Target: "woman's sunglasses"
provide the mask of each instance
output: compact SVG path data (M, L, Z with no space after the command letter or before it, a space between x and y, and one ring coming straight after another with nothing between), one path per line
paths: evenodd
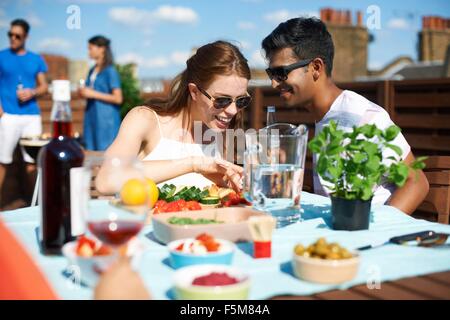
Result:
M13 38L13 37L18 40L22 40L23 36L12 32L10 31L8 32L7 33L7 34L9 38Z
M205 90L198 86L197 87L200 92L213 102L213 106L217 109L221 109L226 108L234 102L235 102L236 106L238 109L242 109L249 106L251 102L252 99L250 95L242 96L238 97L234 99L230 97L213 97L206 92Z
M314 60L315 59L307 59L305 60L301 60L297 62L290 65L271 68L267 68L266 71L270 79L270 80L274 80L278 82L286 81L288 78L288 74L292 71L299 68L307 66L310 62Z

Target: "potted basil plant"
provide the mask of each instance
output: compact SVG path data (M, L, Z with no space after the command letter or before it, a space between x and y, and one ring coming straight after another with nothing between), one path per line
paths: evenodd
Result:
M401 160L402 149L391 143L400 132L400 128L393 125L382 131L372 124L368 124L354 128L348 132L338 129L336 122L331 121L328 125L308 143L308 147L317 157L316 169L330 193L332 204L331 208L333 225L334 230L361 230L368 229L371 205L371 201L375 190L383 178L399 187L404 186L409 174L409 170L416 170L425 168L424 161L427 157L419 157L409 166ZM385 151L392 150L387 157Z

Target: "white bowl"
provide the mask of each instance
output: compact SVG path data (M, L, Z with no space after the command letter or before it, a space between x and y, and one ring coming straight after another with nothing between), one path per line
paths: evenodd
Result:
M174 286L176 299L181 300L213 300L217 299L224 300L240 300L247 299L250 291L250 278L247 274L234 267L223 265L195 265L182 268L176 271L174 277ZM225 273L240 280L235 284L219 286L201 286L192 284L195 278L207 275L213 272Z
M85 257L81 256L76 253L77 241L73 241L65 244L62 248L62 252L69 262L69 269L71 273L71 280L88 285L88 286L93 287L96 285L102 272L108 269L118 258L116 251L112 251L111 254L105 255L98 255L90 257ZM143 251L144 248L141 242L138 238L134 238L128 242L126 255L132 258L131 264L135 267L138 262L138 259Z
M235 244L229 241L221 239L214 239L222 246L222 250L215 252L208 252L200 254L196 253L188 253L175 250L179 245L188 241L194 241L194 238L189 238L187 239L183 239L177 240L170 242L167 246L169 250L170 254L170 259L172 267L176 269L187 266L191 265L206 264L220 264L231 265L234 254L235 248Z
M294 253L293 260L293 269L296 276L304 280L324 284L337 284L352 280L357 275L360 259L357 253L351 252L353 256L352 258L336 260L328 260L317 258L305 257Z

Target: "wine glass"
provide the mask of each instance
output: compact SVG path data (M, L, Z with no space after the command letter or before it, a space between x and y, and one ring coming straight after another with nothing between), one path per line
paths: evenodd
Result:
M147 215L151 208L150 194L147 179L146 181L142 162L133 157L113 157L107 158L103 157L86 159L85 166L86 171L90 172L91 189L86 218L86 223L88 231L104 244L110 247L118 254L118 249L134 237L137 236L144 226ZM98 193L97 188L102 191L101 194L110 194L109 199L97 199Z

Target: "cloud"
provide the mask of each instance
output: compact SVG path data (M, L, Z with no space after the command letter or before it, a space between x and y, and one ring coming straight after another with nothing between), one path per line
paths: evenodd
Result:
M123 0L76 0L77 3L97 4L111 4L116 3L123 2ZM67 2L72 3L75 1L73 0L62 0L63 2Z
M193 9L185 7L165 5L166 6L161 6L154 12L155 18L164 21L172 22L177 23L185 23L189 24L194 23L198 21L198 15Z
M143 63L144 60L143 57L135 53L131 52L120 55L116 59L119 64L135 63L139 65Z
M256 29L256 25L255 24L251 22L241 21L242 22L238 22L237 27L242 30L252 30Z
M0 8L0 28L7 28L9 26L9 22L7 18L6 17L5 11L4 10Z
M189 58L191 53L190 52L180 51L174 51L170 56L171 61L175 64L180 65L184 65Z
M109 18L115 22L132 27L148 27L153 25L158 22L170 22L180 24L192 24L198 22L198 14L190 8L178 6L163 5L154 10L150 10L138 9L134 7L114 7L109 10L108 14Z
M68 40L62 38L54 37L52 38L46 38L42 40L38 43L37 48L42 51L46 51L61 52L69 49L73 46L72 45Z
M26 19L30 24L33 27L39 27L43 25L44 24L42 20L34 13L30 13L26 18Z
M175 51L170 54L165 56L145 57L139 54L133 52L129 52L119 56L117 59L118 63L124 64L127 63L133 63L137 64L140 68L149 69L165 68L171 65L185 65L186 61L190 57L190 52L180 51Z
M255 67L266 67L267 65L267 63L261 50L254 50L252 54L249 61L250 66Z
M249 42L244 40L238 40L236 44L241 50L246 50L251 48L252 46L253 45Z
M408 30L411 27L407 20L403 18L393 18L389 20L387 26L392 29L404 30Z
M370 70L377 70L381 69L384 65L382 62L378 61L370 61L369 59L368 68Z
M285 9L281 9L281 10L266 14L263 18L268 22L275 24L278 24L292 18L294 18L302 16L313 17L319 17L319 13L315 11L310 11L306 12L302 11L296 12L289 10Z

